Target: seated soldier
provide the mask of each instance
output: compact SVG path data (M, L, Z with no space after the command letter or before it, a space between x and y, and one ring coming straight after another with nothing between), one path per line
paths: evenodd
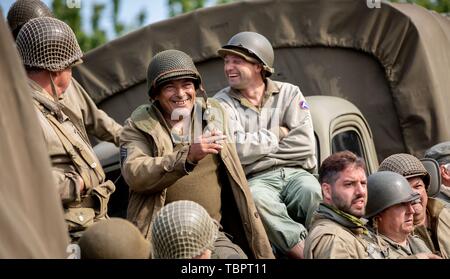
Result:
M441 258L433 255L426 245L419 237L411 235L414 228L413 219L414 212L413 204L420 202L420 194L413 191L404 177L396 173L388 171L383 171L372 174L368 178L368 200L366 210L366 215L369 219L372 228L381 245L383 252L387 258L403 258L407 257L414 258Z
M212 253L212 258L227 258L231 255L239 254L241 258L247 258L246 252L256 258L274 258L271 247L254 204L249 188L234 145L225 142L226 118L218 102L207 98L202 86L201 78L191 58L183 52L176 50L166 50L154 56L148 67L148 93L152 103L137 108L126 122L120 140L122 173L130 188L130 197L128 209L128 219L137 225L146 238L151 239L150 227L155 215L164 205L180 200L192 200L203 206L212 218L222 225ZM196 98L196 89L203 93L203 98Z
M367 202L367 180L365 170L365 164L363 160L350 151L344 151L335 153L324 160L319 170L319 180L321 184L324 199L313 218L311 230L305 241L305 258L332 259L380 259L384 257L379 246L376 242L374 236L366 227L366 220L362 218L364 216Z
M439 199L428 197L427 190L430 184L430 175L420 161L420 160L409 154L402 153L389 156L379 165L379 171L386 170L396 172L404 176L408 181L412 189L420 194L420 203L414 205L415 214L414 215L414 224L415 226L414 233L420 237L426 244L429 249L434 253L440 252L441 256L447 259L450 255L450 208L449 204Z

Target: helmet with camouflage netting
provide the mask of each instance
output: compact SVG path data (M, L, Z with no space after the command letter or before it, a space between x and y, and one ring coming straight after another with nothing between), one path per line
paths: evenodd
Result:
M399 154L394 154L390 156L383 160L379 166L379 171L390 171L398 173L402 175L406 178L418 177L422 178L422 179L427 189L430 184L430 176L429 174L419 159L412 155L405 153L397 153Z
M198 256L207 249L213 250L213 246L218 234L218 227L213 220L202 206L192 201L183 200L170 203L163 207L156 217L152 226L152 240L153 258L172 259L189 259Z
M82 62L81 58L83 55L76 39L75 35L69 26L65 23L57 19L48 17L40 17L32 19L25 24L20 31L16 39L17 47L22 58L23 63L25 67L43 69L53 72L61 71L74 65Z
M172 80L187 78L193 79L196 89L198 89L201 84L201 77L191 57L182 51L171 49L173 50L167 50L157 53L152 59L148 67L147 76L148 93L150 97L154 97L157 92L154 91L166 82Z
M42 1L38 0L16 0L10 8L8 12L7 17L8 24L13 34L15 39L21 28L25 23L34 18L43 17L55 17L51 11Z

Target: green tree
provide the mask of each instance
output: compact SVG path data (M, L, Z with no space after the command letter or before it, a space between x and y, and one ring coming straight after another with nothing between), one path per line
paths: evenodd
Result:
M203 8L210 1L200 0L167 0L167 4L169 8L169 16L173 16L192 11L196 9ZM234 0L215 0L215 4L222 4L231 2Z
M82 50L85 52L91 49L101 45L108 41L108 37L106 31L100 27L100 18L104 17L105 4L94 3L89 7L92 9L91 18L88 20L93 31L89 33L82 29L82 24L84 20L81 15L81 9L77 8L69 8L66 4L66 0L53 0L51 7L55 16L65 22L71 27L75 34ZM111 0L112 9L111 20L113 24L114 37L120 36L126 32L139 27L143 25L147 16L145 10L141 10L137 16L135 25L125 26L125 24L119 20L119 13L121 1L119 0ZM88 4L85 0L82 4Z
M438 12L439 13L450 13L450 0L391 0L391 2L395 2L412 3L422 6L430 10L434 10Z

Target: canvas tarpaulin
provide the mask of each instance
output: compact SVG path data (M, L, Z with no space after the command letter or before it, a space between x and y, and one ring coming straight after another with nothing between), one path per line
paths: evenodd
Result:
M160 51L173 48L184 51L192 56L203 76L208 94L213 95L216 90L226 86L221 59L217 56L217 50L228 41L231 36L241 31L256 31L266 36L272 43L275 49L275 79L298 84L305 95L331 95L346 98L355 104L363 113L371 125L379 158L382 159L395 152L408 152L421 157L425 149L437 142L450 139L450 112L446 108L450 107L448 70L450 66L450 19L415 5L382 3L380 8L368 8L366 1L354 0L267 0L263 1L244 1L203 9L150 25L128 34L90 52L85 57L85 63L77 67L75 75L99 105L121 122L138 104L146 101L145 81L147 66L152 56Z
M67 258L66 250L68 243L68 237L61 202L52 178L50 162L41 131L32 102L26 79L25 73L4 17L0 10L0 109L1 113L0 126L0 258Z

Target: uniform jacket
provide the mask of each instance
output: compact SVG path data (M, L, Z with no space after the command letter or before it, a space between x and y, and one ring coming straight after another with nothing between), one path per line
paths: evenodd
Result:
M34 105L43 134L47 149L52 165L52 171L64 209L64 217L73 241L79 238L84 230L95 222L107 218L107 207L110 195L115 191L115 185L110 181L105 181L105 174L87 138L82 119L76 117L76 115L82 115L80 111L76 114L69 112L70 118L64 111L64 106L33 81L29 80ZM80 104L76 103L70 108L74 110ZM84 187L82 191L80 179L83 181ZM76 102L76 98L71 99Z
M381 249L376 243L372 233L363 226L359 226L340 216L333 211L321 204L313 219L310 231L305 241L304 254L307 259L355 259L384 258L384 256L380 253Z
M317 164L315 152L315 142L313 126L310 111L305 99L298 87L289 83L273 81L267 78L265 91L261 108L257 108L253 105L237 91L229 87L222 89L213 97L218 99L226 110L230 118L230 134L235 141L238 154L247 175L263 171L275 166L300 167L306 170L313 170ZM279 141L279 126L287 127L290 132Z
M416 259L427 258L417 254L424 253L428 254L433 252L429 249L426 245L423 240L418 237L410 234L407 238L409 249L406 249L401 245L395 242L387 237L383 235L379 234L380 242L383 245L383 250L385 250L387 258L392 259ZM388 249L384 249L386 247Z
M188 175L185 165L189 149L187 145L174 153L173 148L173 143L171 136L159 121L163 116L155 104L143 105L135 110L130 118L126 120L120 140L122 173L130 188L130 197L127 218L139 228L146 238L150 238L151 224L156 214L165 203L166 189L182 176ZM255 258L274 258L272 250L263 226L256 209L243 171L233 144L225 144L220 153L220 158L225 166L228 183L223 183L230 186L236 204L247 243ZM202 117L202 113L208 111L208 126L213 125L219 127L226 133L222 126L226 126L223 111L218 103L210 99L211 109L205 110L204 101L197 99L194 109L193 117ZM224 200L222 206L227 204Z
M33 97L33 101L43 133L47 148L52 164L52 171L64 206L74 202L81 202L82 198L82 193L80 193L80 184L78 180L82 176L79 171L75 166L71 158L72 155L68 153L54 128L46 116L47 112L58 118L67 133L87 152L91 155L96 165L100 166L100 163L94 153L88 139L83 124L83 119L72 117L75 115L82 115L81 111L76 111L79 107L79 103L75 103L71 110L78 112L69 117L64 113L60 104L54 101L52 97L34 81L29 80L29 84L32 90ZM102 169L97 172L87 163L80 159L85 171L87 179L83 179L86 189L91 189L104 182L105 175ZM70 100L76 102L77 100L76 96L71 96ZM68 100L66 100L66 105L69 105ZM79 155L74 147L74 152Z
M447 203L439 199L429 197L427 207L427 216L430 226L429 230L423 226L416 227L414 233L422 239L426 244L431 251L440 251L442 257L446 259L450 258L450 205Z

